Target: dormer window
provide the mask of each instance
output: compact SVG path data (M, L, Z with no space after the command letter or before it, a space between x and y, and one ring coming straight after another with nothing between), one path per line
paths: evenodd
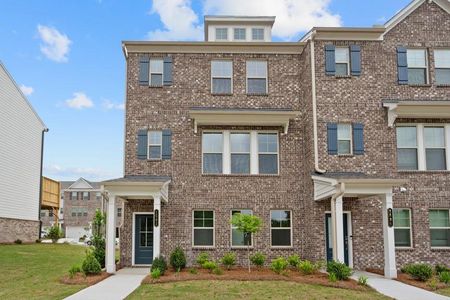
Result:
M244 28L234 28L234 40L241 40L245 41L246 39L246 29Z
M228 28L216 28L215 31L216 36L215 37L216 40L224 41L228 40Z
M252 40L257 41L263 41L264 39L264 29L262 28L252 28Z

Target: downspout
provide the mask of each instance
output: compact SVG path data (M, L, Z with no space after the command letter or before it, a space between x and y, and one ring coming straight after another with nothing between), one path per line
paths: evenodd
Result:
M333 247L333 260L336 260L335 254L336 256L337 243L336 234L337 236L336 227L336 216L335 205L336 199L344 195L345 191L345 183L341 183L340 182L338 191L334 194L332 195L331 200L331 215L332 219Z
M41 217L42 194L43 182L43 166L44 146L44 136L45 132L48 132L48 128L46 128L42 130L41 145L41 151L40 170L40 174L39 181L40 179L39 190L39 203L38 212L39 228L38 239L41 239L42 224Z

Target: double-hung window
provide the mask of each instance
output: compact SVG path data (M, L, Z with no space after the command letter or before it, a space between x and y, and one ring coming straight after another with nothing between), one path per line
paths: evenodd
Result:
M84 208L83 211L83 216L86 217L88 216L88 213L86 208Z
M224 41L228 40L228 28L216 28L215 31L215 40L218 41Z
M78 196L77 192L71 192L70 196L70 200L77 200L77 194Z
M335 75L338 76L349 76L350 66L349 51L349 47L336 47L335 52Z
M426 49L407 49L407 56L408 78L408 84L426 84L428 81L428 75L427 53Z
M278 174L278 133L258 133L258 156L259 174Z
M410 209L398 208L393 209L394 225L395 247L412 247L411 238L411 213Z
M99 201L102 199L102 196L100 192L96 192L96 200Z
M221 61L217 60L215 61L211 61L211 68L212 94L232 94L232 61Z
M247 85L247 94L268 94L267 73L267 61L246 61Z
M89 192L83 192L82 195L83 200L89 200Z
M292 246L292 230L291 215L291 211L287 210L273 210L270 212L271 220L271 247L288 247Z
M154 58L150 59L150 86L158 86L158 87L163 85L163 59L152 59Z
M202 136L202 141L203 163L203 174L222 174L223 158L223 135L220 131L219 133L215 132L205 132Z
M425 126L424 129L424 141L426 161L426 166L427 170L446 170L446 160L445 137L445 127L433 127Z
M341 155L351 154L352 152L352 125L350 124L339 124L337 125L338 149L338 154Z
M77 215L77 209L76 208L72 208L71 212L71 216L74 217L78 216Z
M450 224L449 215L450 209L431 209L429 212L430 229L430 233L431 247L450 247Z
M214 211L208 210L194 210L193 213L193 247L209 247L214 246Z
M450 85L450 49L441 49L439 50L435 50L434 52L435 66L435 76L436 84L441 85Z
M257 41L263 41L264 39L264 29L262 28L252 28L252 40Z
M153 160L160 160L162 157L162 132L160 131L149 131L148 136L148 145L149 149L148 154L148 159Z
M235 132L230 134L231 158L231 174L250 174L250 133Z
M234 28L234 40L238 40L245 41L246 39L246 29L244 28Z
M252 246L252 238L251 234L245 235L240 231L236 230L238 229L232 225L231 226L231 246L233 247L237 247ZM249 215L253 215L252 210L232 210L232 216L238 214Z
M396 130L397 134L397 165L399 170L418 170L418 157L417 134L417 128L414 126L397 126Z

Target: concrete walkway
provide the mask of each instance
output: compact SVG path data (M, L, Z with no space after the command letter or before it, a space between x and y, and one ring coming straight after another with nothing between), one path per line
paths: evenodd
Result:
M74 300L98 300L102 299L115 300L124 299L137 288L140 286L141 282L150 272L150 268L126 268L118 271L113 275L94 285L86 288L65 299Z
M375 289L380 293L398 300L449 300L450 298L445 296L434 293L409 285L403 283L395 280L388 279L382 276L376 274L360 271L355 271L352 278L356 280L361 276L366 276L368 279L368 285Z

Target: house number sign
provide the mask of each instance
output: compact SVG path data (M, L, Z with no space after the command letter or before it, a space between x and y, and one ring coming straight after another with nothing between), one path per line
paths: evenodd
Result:
M387 210L388 224L389 227L393 227L393 210L392 208L388 208Z
M157 227L159 226L159 211L157 208L154 212L154 226Z

